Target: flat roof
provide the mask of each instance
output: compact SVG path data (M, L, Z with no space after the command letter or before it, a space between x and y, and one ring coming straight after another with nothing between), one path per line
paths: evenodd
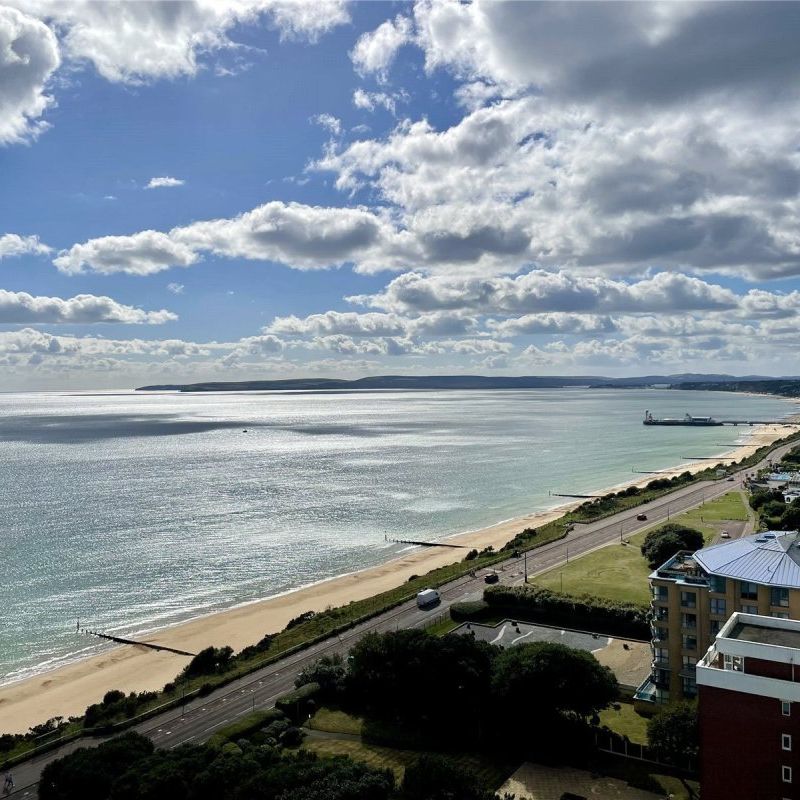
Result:
M728 634L727 638L761 644L800 649L800 630L773 627L745 622L738 621Z

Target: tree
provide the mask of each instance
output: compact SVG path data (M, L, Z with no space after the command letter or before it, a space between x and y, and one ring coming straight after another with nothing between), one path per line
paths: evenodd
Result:
M800 498L791 502L786 508L780 519L780 525L783 530L795 530L800 529Z
M347 682L347 695L353 707L379 720L423 732L433 729L447 730L449 736L466 736L474 729L489 699L491 664L499 649L468 636L454 635L435 637L420 630L410 629L382 634L370 634L361 639L351 651Z
M695 529L673 523L668 523L648 533L641 547L641 551L651 568L657 568L681 550L695 551L704 547L704 539L703 534Z
M187 678L202 675L208 675L225 671L230 665L233 652L232 647L226 646L221 648L209 647L199 652L184 669L184 674Z
M698 716L696 703L684 702L677 704L663 707L649 720L647 728L649 745L658 757L683 767L689 759L697 758L699 748Z
M295 680L295 688L311 683L317 683L320 687L321 698L327 700L337 697L343 691L346 675L346 669L340 655L336 654L330 656L325 656L304 668Z
M39 785L39 800L108 800L114 780L126 772L131 766L142 762L153 753L154 747L152 741L134 732L130 732L102 744L96 748L81 748L67 756L52 762L44 768Z
M609 668L601 665L591 653L548 642L537 642L517 645L504 651L495 659L492 677L492 691L507 719L527 718L527 723L540 716L551 716L558 713L571 712L585 718L608 706L617 697L617 681Z
M490 800L495 797L494 793L486 790L474 772L441 756L424 754L414 763L406 768L402 788L402 797L406 800Z

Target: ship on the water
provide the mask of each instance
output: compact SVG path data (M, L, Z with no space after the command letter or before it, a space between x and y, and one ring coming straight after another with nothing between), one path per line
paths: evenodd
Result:
M643 423L644 425L665 426L720 426L725 423L717 420L712 417L696 417L692 416L687 412L683 418L655 418L650 411L646 411Z

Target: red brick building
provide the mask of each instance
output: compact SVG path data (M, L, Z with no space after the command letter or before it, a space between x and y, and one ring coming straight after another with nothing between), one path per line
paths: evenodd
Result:
M750 800L800 800L800 622L791 620L736 612L724 625L713 644L696 668L699 704L701 784L703 800L739 798Z

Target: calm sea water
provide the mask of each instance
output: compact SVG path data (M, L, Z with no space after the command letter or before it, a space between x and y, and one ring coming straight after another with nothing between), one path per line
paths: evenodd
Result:
M384 537L432 538L472 529L557 504L548 491L589 492L630 479L632 470L653 470L675 465L685 456L714 455L747 433L742 429L647 428L640 423L646 408L658 415L702 414L777 419L796 408L783 400L718 393L570 389L566 390L320 394L18 394L0 395L0 683L16 679L104 648L75 635L75 621L120 634L135 634L388 560L403 548L384 542Z

